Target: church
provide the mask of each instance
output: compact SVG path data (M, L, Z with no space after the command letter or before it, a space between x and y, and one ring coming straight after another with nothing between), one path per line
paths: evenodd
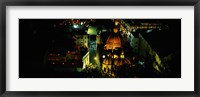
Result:
M116 24L114 28L113 29L113 33L112 31L106 42L106 46L105 44L104 49L106 53L104 60L103 58L102 66L101 68L103 73L108 75L112 77L118 76L117 75L118 68L119 69L124 65L126 65L131 66L131 62L125 57L122 39L122 37L119 31L119 29Z

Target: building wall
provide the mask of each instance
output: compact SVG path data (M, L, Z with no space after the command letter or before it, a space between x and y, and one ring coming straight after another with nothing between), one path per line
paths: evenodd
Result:
M88 52L83 56L82 60L83 64L83 69L85 69L89 64L90 66L89 53L90 52Z
M107 74L111 73L111 65L109 64L102 64L102 71L105 73L109 73Z
M133 48L133 52L136 54L138 54L139 49L138 51L139 47L139 38L134 38L132 44Z
M152 53L150 54L154 56L155 54L154 55L155 52L144 38L143 38L141 34L139 34L139 46L138 44L139 48L139 52L138 52L140 57L144 57L145 58L146 57L147 53Z
M148 43L142 36L143 35L139 35L139 54L140 58L146 58L148 54L148 57L152 57L151 58L153 62L153 64L152 64L155 70L158 70L156 71L160 72L162 71L160 70L165 68L162 64L161 60L159 56L151 47Z
M84 47L85 45L88 49L88 35L84 35L83 37L83 41Z
M81 46L82 47L87 47L88 49L88 35L76 35L77 40L76 38L76 44Z
M96 44L100 44L101 43L100 36L101 35L97 35L96 38Z

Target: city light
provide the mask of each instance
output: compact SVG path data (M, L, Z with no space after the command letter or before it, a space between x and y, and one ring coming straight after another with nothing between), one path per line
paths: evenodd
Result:
M150 29L145 32L148 33L152 32L152 29Z
M74 28L78 28L78 25L73 25Z
M83 25L83 22L81 22L81 25Z
M31 73L32 74L39 74L35 77L41 77L40 72L45 77L60 78L58 77L67 78L169 78L180 78L181 70L181 45L176 45L181 43L180 39L181 27L181 20L169 19L125 19L57 19L59 20L54 19L52 20L48 20L48 22L44 23L47 20L31 20L34 22L30 22L31 28L24 29L29 21L25 20L21 21L23 28L21 27L20 31L24 34L28 35L27 31L31 32L29 37L21 36L23 41L29 40L30 45L26 43L22 42L23 46L23 50L28 49L22 54L24 60L28 64L33 61L30 65L35 68L30 68L24 65L27 72L29 68ZM44 31L49 33L33 33L36 32L42 32ZM36 46L31 44L38 44L40 48ZM43 40L45 35L47 39ZM38 72L34 70L38 68ZM171 37L169 39L164 37ZM41 24L44 27L40 27ZM25 56L31 56L26 58ZM28 48L25 46L30 46Z

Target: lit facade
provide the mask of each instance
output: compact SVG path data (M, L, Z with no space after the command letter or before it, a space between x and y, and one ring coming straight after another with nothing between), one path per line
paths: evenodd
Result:
M104 74L108 74L112 76L116 76L116 73L117 69L126 64L127 65L131 65L131 62L127 59L125 57L122 45L122 41L119 33L118 32L118 28L115 27L113 30L113 31L109 37L108 38L106 42L105 48L105 52L107 53L105 56L105 57L102 62L102 71ZM119 22L115 23L115 25L119 24L117 23Z
M88 66L90 65L90 61L89 58L90 60L89 53L88 51L82 58L83 65L83 69L84 69Z
M120 36L119 35L121 34L118 34L118 30L114 28L113 32L114 31L115 32L111 34L108 38L106 42L106 46L105 44L106 47L106 50L112 49L121 48L122 45Z
M96 38L96 43L97 45L101 44L101 39L100 35L97 35Z
M102 69L103 73L107 73L111 74L112 60L112 58L108 57L107 57L103 60L102 65Z
M75 41L76 45L79 45L80 47L84 47L88 48L88 35L76 35L76 43Z

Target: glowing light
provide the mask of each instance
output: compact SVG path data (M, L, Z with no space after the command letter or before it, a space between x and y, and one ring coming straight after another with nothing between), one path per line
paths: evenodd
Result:
M73 25L74 28L78 28L78 25Z
M115 21L115 22L116 27L119 23L119 21Z
M152 29L150 29L145 32L148 33L152 32Z
M118 28L114 28L113 30L116 34L118 32Z
M136 30L134 29L131 31L136 32Z
M118 59L118 55L115 54L113 57L116 59L117 57Z
M144 62L140 61L138 62L140 65L144 65Z
M95 60L98 60L96 59L98 58L94 57Z
M102 58L105 58L105 55L103 55Z

